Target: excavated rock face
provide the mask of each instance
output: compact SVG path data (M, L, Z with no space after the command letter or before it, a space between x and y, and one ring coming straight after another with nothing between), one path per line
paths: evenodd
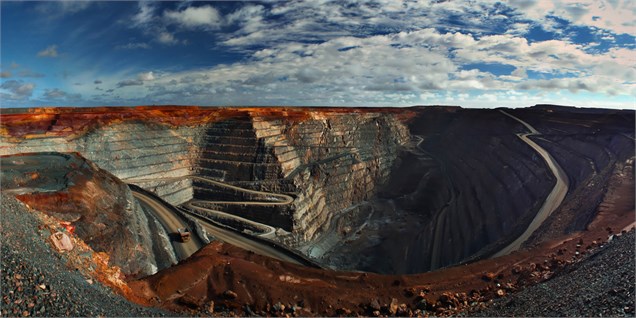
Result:
M539 105L531 108L515 110L511 113L524 118L537 129L542 132L542 137L536 141L548 151L563 168L568 176L570 184L570 189L562 206L554 213L555 217L547 220L526 245L533 245L557 236L587 229L596 212L600 202L607 191L607 182L617 165L622 165L634 159L634 130L636 118L633 111L624 110L616 111L589 109L572 109L550 105Z
M228 182L240 186L265 191L289 193L296 198L290 206L270 207L252 206L248 209L235 205L217 206L223 210L292 232L292 236L285 238L286 242L293 245L310 241L330 227L331 220L337 218L340 212L371 197L375 192L376 186L386 182L397 153L396 149L408 140L408 132L405 126L391 114L375 113L335 113L315 111L307 111L301 119L282 114L264 115L253 112L227 120L209 124L198 140L196 168L197 175ZM194 198L213 201L231 198L237 201L250 200L230 189L212 188L200 181L194 181Z
M340 212L374 195L377 186L387 180L398 146L408 141L408 132L401 120L405 115L392 109L331 109L239 108L235 109L186 107L180 108L159 107L131 109L122 108L70 110L64 109L31 110L34 114L3 114L3 138L0 144L0 154L8 154L39 151L76 151L126 182L137 184L156 193L169 202L176 205L195 199L218 200L250 200L237 193L221 188L216 189L186 176L197 175L257 190L288 193L295 198L292 204L284 206L222 206L223 210L292 232L277 238L291 245L309 242L328 229Z
M359 269L385 273L415 273L467 261L467 265L411 275L393 275L313 269L269 258L215 241L179 264L129 285L149 302L171 310L187 310L189 314L211 315L223 310L230 315L451 315L472 305L483 306L489 301L569 270L572 263L592 261L614 236L634 228L634 112L567 110L550 107L507 111L531 124L542 133L530 138L547 150L564 168L571 185L564 201L525 244L533 247L496 258L487 258L522 233L555 181L540 155L516 135L528 131L526 126L495 110L468 110L430 107L395 111L388 109L218 109L158 107L67 110L31 110L29 114L0 114L0 155L39 151L78 151L128 182L142 185L177 205L192 199L276 201L266 194L213 186L187 176L198 175L238 186L292 196L292 203L274 206L246 206L215 203L217 208L283 229L276 230L277 239L343 269ZM2 156L2 191L15 194L29 205L77 226L77 233L97 250L109 253L111 261L132 275L150 272L152 241L147 221L123 183L75 154L45 154Z
M374 212L360 231L347 234L338 233L337 244L323 257L323 261L339 268L357 269L387 273L417 273L491 255L524 231L554 185L554 177L541 157L515 134L529 132L524 126L495 110L467 110L447 108L423 108L407 123L416 143L402 149L397 157L388 182L369 203ZM549 111L533 108L510 111L531 124L543 134L531 138L550 152L565 170L570 182L570 189L562 205L530 239L535 243L544 241L546 236L555 237L585 229L594 215L615 164L623 162L634 155L633 131L634 113L627 111L605 111L594 113L568 108Z
M128 187L113 175L99 168L76 153L34 153L22 155L4 156L0 157L2 168L2 190L14 193L18 199L35 209L57 218L61 221L70 222L74 227L77 235L98 252L107 252L110 256L110 264L121 267L123 273L133 276L143 276L151 274L156 270L156 263L153 256L147 218L134 199Z
M287 145L284 140L273 144L275 151L280 153L279 158L288 158L282 163L284 180L291 180L298 197L294 204L295 211L293 215L294 227L301 236L301 241L307 241L315 238L320 232L330 228L332 220L337 219L347 209L374 196L378 186L386 182L392 165L397 156L397 149L409 140L407 128L393 117L374 114L365 115L353 114L343 114L338 116L328 117L317 116L308 121L286 128Z
M500 242L522 232L536 212L554 184L554 178L541 158L526 144L517 137L517 124L497 111L449 109L424 109L408 123L413 140L410 146L401 148L390 174L388 183L382 187L379 196L370 200L371 209L376 211L359 233L341 237L347 244L338 244L324 256L325 261L335 266L387 273L418 273L457 263L479 252L487 245Z
M154 192L175 206L193 200L226 201L269 201L266 196L209 184L189 176L200 176L244 188L288 195L294 198L290 204L268 205L206 204L211 207L278 228L275 239L336 267L388 273L415 273L489 256L523 233L553 187L556 180L540 155L516 135L529 132L523 125L496 110L466 110L448 107L428 107L403 109L142 107L137 108L69 109L34 109L26 113L2 112L0 130L0 154L46 151L77 151L123 180ZM531 138L551 153L567 173L571 186L559 216L544 222L550 227L536 232L556 236L585 228L592 216L613 167L633 154L633 112L604 112L602 116L582 110L540 108L510 111L527 121L543 134Z

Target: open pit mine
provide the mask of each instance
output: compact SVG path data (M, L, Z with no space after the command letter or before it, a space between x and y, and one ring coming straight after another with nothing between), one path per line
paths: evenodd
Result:
M634 206L634 110L609 110L540 105L522 109L465 109L458 107L355 108L140 106L136 107L4 109L0 115L0 157L2 196L2 294L1 316L146 316L165 315L314 316L545 315L634 315L634 228L636 221Z

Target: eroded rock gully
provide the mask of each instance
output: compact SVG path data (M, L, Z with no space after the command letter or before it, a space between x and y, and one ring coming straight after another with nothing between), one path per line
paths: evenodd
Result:
M217 203L208 206L277 228L274 239L336 268L362 270L383 273L416 273L489 256L523 232L554 184L554 178L539 155L516 135L527 131L524 126L494 110L470 110L448 107L343 109L339 108L242 108L143 107L139 108L41 109L3 112L0 154L7 155L30 152L77 152L120 179L152 191L173 205L184 205L193 200L226 201L270 200L228 187L215 187L189 176L195 175L242 188L284 194L293 197L291 204L271 205L244 205ZM572 186L561 209L541 227L530 243L583 229L591 219L613 168L633 155L633 112L605 111L603 120L583 110L536 107L512 112L531 124L543 134L533 137L565 167Z

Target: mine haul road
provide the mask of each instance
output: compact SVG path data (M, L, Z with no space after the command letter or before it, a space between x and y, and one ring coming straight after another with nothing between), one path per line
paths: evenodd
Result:
M506 255L518 249L538 228L547 218L562 202L568 190L568 182L567 175L553 157L544 149L529 138L528 136L541 134L536 129L526 122L500 109L501 113L519 122L528 129L531 133L517 134L519 138L539 153L557 179L555 185L527 229L514 241L493 255L495 257ZM180 177L153 179L130 179L125 181L129 183L136 183L166 181L172 181L191 178L242 192L267 196L277 201L212 201L196 200L189 202L187 206L192 209L206 212L221 218L232 218L240 222L244 222L267 229L260 236L265 237L273 235L275 229L268 225L249 220L221 211L209 209L197 205L198 203L219 204L229 204L263 206L284 205L292 203L293 198L289 195L264 192L243 188L202 177L189 175ZM304 264L283 251L266 243L224 228L218 225L207 217L194 213L189 214L200 220L206 231L220 240L233 245L249 250L258 254L297 264ZM153 198L139 192L134 192L135 196L159 217L162 224L169 232L176 232L176 228L187 226L171 210ZM204 245L197 239L197 243L193 240L187 243L176 244L175 248L179 257L183 255L190 255ZM423 150L420 145L424 139L417 135L418 139L417 148ZM440 231L441 223L436 221L436 233Z
M135 198L141 204L145 211L152 214L161 224L171 237L176 233L178 228L188 227L187 223L176 215L167 207L150 196L141 192L137 191L131 189ZM173 239L170 240L177 256L179 260L185 259L196 252L198 250L204 245L196 235L191 235L191 239L187 242L176 241Z
M222 211L210 209L198 205L201 204L214 204L231 205L254 206L278 206L291 204L294 198L285 194L281 194L248 189L203 177L192 175L187 176L163 178L151 179L124 179L125 182L139 185L145 182L153 182L162 181L167 182L188 179L197 180L212 184L216 186L227 188L240 192L258 195L273 199L276 201L221 201L199 200L191 200L185 205L191 209L206 212L205 216L213 215L218 219L231 219L238 222L249 224L255 227L264 229L262 233L256 235L269 238L275 235L276 229L269 225L251 220Z
M230 230L218 225L217 222L205 216L194 213L187 213L197 219L207 232L216 238L229 244L251 251L255 253L291 263L316 267L317 264L294 253L275 246L265 240L261 240ZM130 183L139 183L149 181L172 181L189 178L208 182L218 186L230 188L238 191L276 198L279 201L215 201L195 200L187 204L189 208L213 214L217 217L232 219L266 229L260 236L265 237L275 235L275 228L268 225L250 220L221 211L196 206L196 203L251 205L265 206L290 204L293 200L291 196L246 189L203 177L195 176L180 177L157 179L147 179L125 180ZM159 218L163 226L171 233L176 232L177 228L187 226L170 208L154 198L141 192L133 190L133 194ZM178 254L180 259L185 259L203 246L194 234L193 239L189 243L193 243L195 237L198 245L192 245L184 254ZM175 250L185 243L179 243L175 244Z
M260 255L266 256L283 261L300 265L307 265L300 262L295 258L263 242L248 238L235 232L215 225L206 218L193 213L190 215L200 221L200 223L206 231L217 239L229 244L248 250Z
M556 182L552 190L545 200L543 204L530 224L524 232L516 239L511 243L493 255L493 258L505 255L519 249L524 242L531 236L548 217L555 210L559 207L568 192L569 184L567 175L553 157L543 148L529 138L528 136L541 134L536 129L526 122L500 109L501 113L523 124L531 133L517 134L518 137L540 154L556 178Z

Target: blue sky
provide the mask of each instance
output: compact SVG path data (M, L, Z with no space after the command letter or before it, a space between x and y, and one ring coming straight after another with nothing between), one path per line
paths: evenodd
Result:
M378 0L374 1L346 1L150 2L114 1L1 2L0 102L3 107L126 105L172 104L185 105L266 105L399 106L441 104L471 107L527 106L539 103L551 103L593 107L636 108L636 0L559 1L513 0L502 2L480 0L464 1L416 1Z

